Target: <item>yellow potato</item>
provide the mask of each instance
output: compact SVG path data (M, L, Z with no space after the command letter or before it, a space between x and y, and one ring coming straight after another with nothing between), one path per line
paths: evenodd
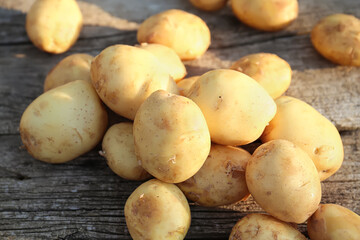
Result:
M116 113L122 116L130 119L134 119L137 110L147 97L157 90L162 89L172 93L178 93L177 85L167 72L161 66L157 58L148 51L135 47L124 45L113 45L102 51L93 61L91 65L91 74L92 82L99 96L108 107Z
M222 8L226 5L227 1L228 0L190 0L190 3L197 8L201 10L208 11L214 11L218 10Z
M249 196L249 192L245 180L245 170L248 160L251 156L251 154L242 149L229 146L225 146L212 144L210 152L204 164L196 174L184 182L178 184L178 187L183 191L187 198L203 206L219 206L234 203Z
M194 175L201 167L205 161L210 150L210 137L208 128L204 117L197 105L189 99L185 97L168 93L162 90L158 90L151 95L140 107L134 121L134 133L135 153L141 161L143 168L153 176L165 182L178 183L186 180Z
M195 81L196 81L201 77L199 76L194 76L192 77L188 77L190 78L183 79L177 82L177 84L179 91L181 95L186 96L188 95L189 90Z
M321 200L321 187L320 180L315 165L307 154L303 150L287 140L277 139L264 144L257 148L248 162L246 170L246 180L249 191L256 201L266 212L279 219L286 222L302 223L308 219L316 210Z
M93 87L88 82L81 80L77 80L47 91L34 100L26 109L21 117L20 126L20 133L23 143L30 154L35 158L42 161L52 163L62 163L73 159L89 151L100 142L106 130L107 124L107 113Z
M142 168L141 163L137 158L135 154L134 145L133 128L133 124L129 122L123 122L121 123L115 124L108 129L103 139L102 146L102 150L101 154L106 158L108 166L110 167L112 171L121 177L130 180L143 180L148 178L151 176Z
M360 19L357 18L351 15L343 14L333 14L322 19L313 29L311 33L311 40L314 47L322 56L335 63L342 65L360 66Z
M241 58L232 65L230 69L236 70L245 74L251 77L259 83L268 92L270 96L274 99L280 96L287 90L289 86L291 81L292 71L290 65L286 61L274 54L266 53L258 53L256 54L251 54Z
M231 6L234 13L237 18L244 23L254 28L265 31L276 31L284 28L297 18L298 14L298 0L236 0L231 0Z
M276 105L273 100L264 89L254 80L246 75L234 70L226 69L221 69L208 72L201 76L191 87L187 96L195 102L201 109L206 119L209 128L212 141L219 144L226 145L244 145L252 142L259 138L268 122L272 119L276 112Z
M348 209L339 205L333 204L321 204L318 209L311 217L308 221L307 225L308 233L311 239L312 240L337 240L335 239L344 240L356 240L360 239L360 216Z
M199 57L205 53L209 46L211 40L209 28L203 20L197 16L181 10L175 9L170 9L150 17L143 22L140 26L137 33L137 38L139 43L158 43L172 48L182 60L190 60Z
M87 81L91 84L90 68L91 62L94 58L90 55L86 54L73 54L68 56L59 62L56 66L51 69L46 78L44 84L44 91L47 91L51 89L75 80L83 80Z
M26 16L26 31L28 36L35 46L44 51L56 54L62 53L68 50L76 41L80 33L82 27L83 21L81 12L77 3L75 0L36 0L31 7Z
M292 142L304 150L310 157L313 161L319 173L320 180L324 180L336 172L340 167L343 161L344 156L342 140L339 133L334 125L311 106L300 100L292 97L282 96L276 100L277 108L277 112L274 118L265 129L261 139L264 143L276 139L285 139Z
M133 240L142 240L146 239L163 240L179 240L184 239L187 232L190 226L191 216L189 205L185 197L178 187L173 184L162 182L156 179L152 179L142 184L130 195L125 204L124 212L127 226L130 234Z

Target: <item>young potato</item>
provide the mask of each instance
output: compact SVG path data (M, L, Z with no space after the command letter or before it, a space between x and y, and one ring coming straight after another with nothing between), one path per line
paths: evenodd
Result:
M190 0L190 3L197 8L201 10L208 11L216 11L224 7L226 4L228 0Z
M138 109L148 96L157 90L162 89L172 93L178 93L177 85L167 72L163 68L156 57L148 51L135 47L124 45L113 45L103 50L93 61L91 65L91 74L92 82L99 96L108 107L116 113L122 116L133 120Z
M87 54L73 54L68 56L62 60L54 67L51 70L46 77L44 84L44 91L47 91L51 89L75 80L83 80L87 81L91 84L90 68L93 57Z
M339 169L343 161L344 155L342 140L339 133L334 125L311 106L300 100L292 97L283 96L277 99L276 98L277 109L277 113L265 129L263 134L261 137L262 142L267 142L276 139L285 139L292 142L304 150L310 157L313 161L319 173L320 179L322 181L329 177Z
M189 91L189 90L195 81L196 81L201 77L199 76L194 76L192 77L188 77L190 78L183 79L177 82L177 84L179 91L182 96L187 96Z
M112 171L121 177L130 180L143 180L151 177L142 167L140 163L135 154L134 145L133 128L133 124L129 122L123 122L121 123L115 124L108 129L103 139L102 145L102 149L101 155L105 157L108 165Z
M211 144L209 131L204 117L198 106L192 101L185 97L168 93L162 90L158 90L151 95L140 107L134 121L134 133L135 152L141 162L144 169L156 178L168 183L178 183L186 180L194 175L201 167L205 161L209 153Z
M266 53L258 53L256 54L251 54L241 58L232 65L230 69L236 70L245 74L251 77L259 83L269 94L273 99L275 99L283 94L288 88L290 84L292 75L292 71L290 65L286 61L274 54Z
M204 54L208 48L211 40L209 28L203 20L197 16L181 10L175 9L170 9L150 17L143 22L140 26L137 33L137 38L139 43L158 43L172 48L182 60L192 60Z
M125 204L124 212L127 226L130 234L133 240L153 239L160 240L179 240L184 239L190 226L191 216L189 205L185 197L178 187L173 184L162 182L156 179L152 179L142 184L130 195Z
M244 217L236 223L232 230L230 235L229 240L241 240L245 239L258 240L307 240L307 238L303 235L296 229L290 225L271 216L263 214L253 213L255 214L249 214Z
M184 182L178 184L177 186L183 191L187 198L203 206L208 206L212 207L235 203L249 196L249 192L245 180L245 170L248 160L252 155L243 149L233 147L214 144L212 144L209 155L204 164L196 174Z
M323 56L329 60L337 64L344 65L360 66L360 19L357 18L351 15L343 14L333 14L322 19L313 29L311 33L311 41L316 50Z
M46 52L57 54L67 51L76 41L80 33L82 27L83 21L81 12L77 3L75 0L36 0L31 7L26 16L26 31L30 39L36 47Z
M360 216L348 209L339 205L333 204L321 204L318 209L308 220L307 225L308 233L311 239L312 240L324 240L331 239L352 240L356 240L360 239Z
M93 87L88 82L81 80L76 80L48 91L42 94L31 103L24 112L21 118L20 125L20 133L22 141L29 153L35 158L42 161L52 163L61 163L69 161L89 151L100 142L106 130L107 124L107 113Z
M256 81L244 74L234 70L226 69L218 69L206 73L199 78L191 87L187 95L191 99L200 107L206 119L209 128L212 141L219 144L226 145L244 145L252 142L259 138L268 122L272 119L276 112L276 105L273 100L265 90Z
M244 23L254 28L265 31L275 31L280 30L284 28L297 18L298 14L298 0L250 0L231 0L231 6L234 13L237 18Z
M307 154L303 150L287 140L277 139L264 144L257 148L248 162L246 170L246 180L249 191L256 201L266 212L279 219L286 222L302 223L308 219L316 210L321 200L321 187L320 180L315 165Z

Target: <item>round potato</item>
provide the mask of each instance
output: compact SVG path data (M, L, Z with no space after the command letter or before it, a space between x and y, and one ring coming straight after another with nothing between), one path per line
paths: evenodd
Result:
M107 113L94 89L90 83L82 80L77 80L47 91L34 100L26 109L21 118L20 125L20 133L22 141L29 153L35 158L42 161L52 163L62 163L73 159L89 151L100 142L106 130L107 124Z
M121 177L130 180L143 180L148 178L151 176L142 168L141 163L137 158L135 154L134 145L133 128L133 124L129 122L123 122L121 123L115 124L108 129L103 139L102 146L102 150L101 155L105 157L108 165L112 171Z
M319 173L320 180L324 180L336 172L340 167L343 161L344 155L342 140L339 133L334 125L311 106L300 100L289 96L282 96L276 100L277 108L277 112L275 116L265 129L263 134L261 137L262 142L267 142L276 139L285 139L292 142L304 150L310 157L313 161Z
M80 33L82 27L83 21L81 12L77 3L75 0L36 0L31 7L26 16L26 31L30 39L36 47L46 52L57 54L67 51L76 41Z
M246 170L246 180L249 191L256 201L266 212L279 219L286 222L302 223L308 219L316 210L321 200L321 186L319 177L315 165L307 154L303 150L287 140L277 139L264 144L257 148L248 162Z
M251 54L241 58L232 65L230 69L236 70L245 74L251 77L259 83L268 92L270 96L274 99L282 95L288 88L290 84L292 75L292 71L290 65L286 61L274 54L266 53L258 53L256 54Z
M344 65L360 66L360 19L357 18L351 15L341 14L335 14L323 18L313 29L311 33L311 41L316 50L323 56L329 60L337 64Z
M312 240L330 240L334 239L349 240L356 240L360 239L360 216L348 209L339 205L333 204L321 204L316 212L309 219L307 223L308 234Z
M303 235L296 229L290 225L271 216L263 214L257 214L255 213L247 215L237 222L235 226L234 226L230 235L229 240L241 240L245 239L258 240L307 240L307 238Z
M108 107L116 113L129 119L134 119L137 110L147 97L157 90L162 89L172 93L178 93L177 85L167 72L163 68L156 57L148 51L135 47L124 45L113 45L103 50L93 61L91 65L91 74L92 82L99 96Z
M192 60L204 54L210 45L211 40L209 28L203 20L197 16L181 10L175 9L171 9L152 16L145 20L140 26L137 33L137 38L139 43L158 43L172 48L182 60Z
M124 212L127 226L130 234L133 240L153 239L160 240L179 240L184 239L187 232L190 226L191 218L189 205L185 197L178 187L173 184L165 183L155 179L152 179L142 184L130 195L125 204Z
M143 168L153 176L165 182L178 183L186 180L194 175L201 167L205 161L209 153L211 145L209 131L204 117L197 105L189 99L185 97L168 93L162 90L158 90L151 95L140 107L134 121L134 133L135 153L141 161Z
M298 14L298 0L250 0L231 0L231 6L234 13L237 18L244 23L254 28L265 31L276 31L284 28L297 18Z
M90 68L93 57L87 54L73 54L68 56L62 60L54 67L51 70L46 77L44 84L44 91L47 91L51 89L75 80L83 80L87 81L91 84Z
M224 7L226 4L228 0L190 0L190 3L197 8L201 10L208 11L216 11Z
M187 95L191 99L199 106L205 117L209 128L212 141L219 144L226 145L244 145L252 142L259 138L268 122L272 119L276 112L276 105L273 100L265 90L256 81L244 74L234 70L226 69L218 69L206 73L199 78L191 87Z
M181 95L186 96L188 95L189 90L195 81L196 81L201 77L199 76L194 76L192 77L188 77L190 78L183 79L177 82L177 84L179 91Z
M203 206L209 206L213 207L218 206L235 203L249 196L249 191L248 191L245 179L245 170L248 160L251 156L251 154L242 149L229 146L225 146L212 144L210 152L204 164L196 174L184 182L178 184L178 187L183 191L187 198Z

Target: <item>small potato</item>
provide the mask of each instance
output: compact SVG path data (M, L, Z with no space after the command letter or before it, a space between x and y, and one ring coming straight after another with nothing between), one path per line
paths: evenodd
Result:
M20 133L22 141L29 153L35 158L42 161L52 163L61 163L69 161L87 152L97 145L101 140L106 130L107 124L107 113L94 89L90 83L82 80L77 80L47 91L34 100L26 109L21 117L20 126Z
M231 67L231 69L236 70L245 74L251 77L259 83L268 92L270 96L274 99L282 95L288 88L290 84L292 75L292 71L290 65L286 61L274 54L266 53L256 53L258 54L253 54L243 57L234 63Z
M334 125L311 106L300 100L286 95L276 99L277 109L277 113L265 129L261 138L262 142L267 142L276 139L285 139L292 142L304 150L310 157L313 161L319 173L320 179L322 181L334 174L340 167L343 161L344 155L342 140L338 131Z
M313 29L311 33L311 41L316 50L327 59L337 64L344 65L360 66L360 19L357 18L351 15L341 14L333 14L322 19Z
M307 240L307 238L303 235L296 229L290 225L271 216L263 214L257 214L255 213L247 215L237 222L235 226L234 226L230 235L229 240L242 240L246 239L257 240Z
M335 239L344 240L356 240L360 239L360 216L348 209L339 205L333 204L321 204L316 212L309 219L307 223L308 234L312 240L337 240Z
M183 191L187 198L203 206L209 206L213 207L218 206L235 203L249 196L249 192L245 180L245 170L248 160L252 155L243 149L233 147L214 144L212 144L210 152L204 164L201 168L195 175L184 182L178 184L178 187Z
M30 39L36 47L46 52L57 54L67 51L76 41L80 33L83 23L82 14L76 0L36 0L31 7L26 16L26 31Z
M182 182L193 176L201 167L205 161L209 153L211 144L209 132L204 116L198 106L192 101L185 97L168 93L162 90L158 90L151 95L144 102L139 109L134 121L134 133L135 153L141 161L143 168L153 176L165 182L176 183Z
M140 26L137 33L137 38L139 43L158 43L172 48L182 60L191 60L203 55L208 48L211 40L209 28L203 20L197 16L181 10L175 9L171 9L152 16L145 20Z
M156 179L152 179L142 184L130 195L125 204L124 212L127 226L130 234L133 240L142 240L146 239L157 240L179 240L184 239L190 226L191 216L189 205L185 197L178 187L173 184L162 182Z
M284 28L297 18L298 14L298 0L236 0L231 0L231 6L234 13L237 18L244 23L254 28L265 31L276 31Z
M302 223L308 219L316 210L321 200L321 186L319 177L315 165L307 154L303 150L287 140L277 139L264 144L257 148L248 162L246 170L246 180L249 191L256 201L266 212L279 219L286 222Z
M201 10L208 11L216 11L224 7L226 4L228 0L190 0L190 3L197 8Z
M101 154L106 158L108 166L110 167L112 171L121 177L130 180L143 180L149 178L150 176L142 167L140 163L135 154L134 145L133 128L133 124L129 122L123 122L121 123L115 124L108 129L103 139L102 146L102 150Z
M201 77L199 76L194 76L192 77L188 77L190 78L183 79L177 82L177 84L179 91L182 96L187 96L189 91L189 90L195 81L196 81Z
M86 54L73 54L68 56L59 62L56 66L51 69L46 78L44 84L44 91L47 91L51 89L75 80L83 80L87 81L91 84L90 68L91 62L94 58L90 55Z

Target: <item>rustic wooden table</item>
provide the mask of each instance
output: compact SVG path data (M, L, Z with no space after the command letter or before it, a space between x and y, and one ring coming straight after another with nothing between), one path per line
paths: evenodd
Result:
M186 63L189 76L201 74L213 68L228 68L232 62L247 54L259 52L268 52L275 53L289 62L294 71L292 84L286 94L302 99L312 105L335 124L342 136L345 152L345 159L341 169L334 175L322 183L323 191L322 203L338 203L360 214L360 68L336 66L323 58L312 48L309 35L312 27L321 17L338 12L352 14L360 18L360 4L358 0L300 0L300 14L298 19L285 30L273 33L267 33L254 30L241 24L232 14L229 8L213 13L207 13L196 10L185 0L112 0L79 2L84 15L85 24L79 40L66 54L52 55L42 52L35 48L27 38L24 26L25 14L33 0L0 0L0 154L0 239L131 239L127 230L123 210L124 204L131 192L141 183L126 181L115 175L107 166L103 158L98 155L99 147L87 154L66 164L52 165L35 160L23 149L18 130L19 121L22 113L30 102L42 93L42 87L46 74L56 63L69 54L82 52L96 55L107 46L120 43L132 45L136 43L136 30L139 23L149 16L165 9L178 8L197 14L206 21L212 32L212 43L208 52L199 59ZM248 213L263 211L251 198L245 202L219 208L206 208L192 205L192 224L186 239L227 239L232 227L236 221ZM300 230L306 234L305 225L299 225Z

